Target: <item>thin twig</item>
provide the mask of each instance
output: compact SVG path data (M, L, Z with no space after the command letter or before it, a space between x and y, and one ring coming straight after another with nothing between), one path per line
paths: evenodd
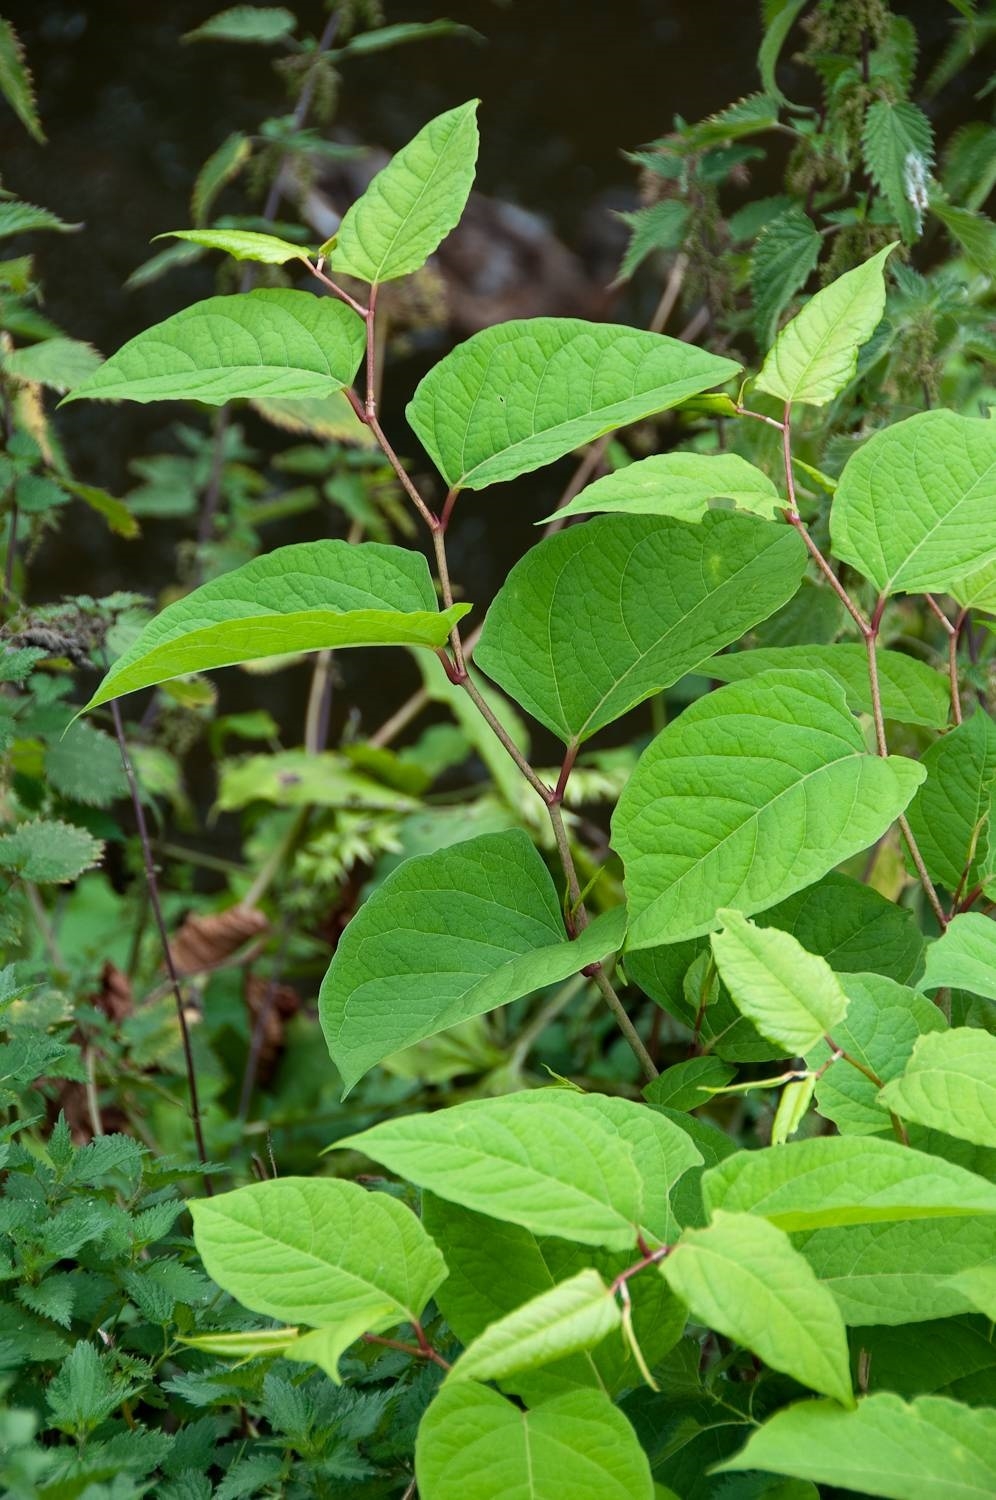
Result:
M423 687L412 694L409 698L395 713L390 716L368 740L368 744L374 748L383 748L391 744L397 737L423 710L431 700L427 689Z

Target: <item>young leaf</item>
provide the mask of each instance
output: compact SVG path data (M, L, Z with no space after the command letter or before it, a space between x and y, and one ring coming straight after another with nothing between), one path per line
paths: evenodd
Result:
M518 1372L527 1371L593 1347L621 1326L620 1306L596 1269L590 1268L523 1303L511 1313L492 1324L469 1345L453 1367L449 1380L498 1380Z
M629 229L630 239L616 278L616 283L628 280L652 253L677 249L681 244L684 237L688 216L687 206L676 199L666 199L629 212L619 212L617 216Z
M792 530L752 517L717 512L706 515L699 524L652 517L603 518L561 532L538 543L516 564L489 610L474 659L508 694L568 744L578 744L660 689L669 686L717 650L772 613L796 592L806 565L805 551Z
M219 406L232 399L265 397L320 398L352 383L366 346L362 321L340 301L296 290L264 289L235 295L210 298L187 308L133 338L64 399L128 400L144 403L160 400L196 400Z
M296 259L310 265L307 248L268 234L239 229L225 230L199 229L168 231L154 237L153 242L166 238L189 242L210 249L220 250L236 260L277 265Z
M0 91L34 140L43 145L46 139L37 110L32 77L24 57L24 50L17 33L8 20L0 17Z
M568 505L544 519L565 518L575 515L596 513L669 516L684 521L697 521L707 512L713 499L731 499L738 508L774 520L783 504L773 483L761 470L736 454L702 454L691 452L674 452L650 456L613 472L585 487Z
M996 614L996 559L976 569L951 584L949 591L952 597L963 608L976 610L992 615Z
M719 1471L764 1470L896 1500L985 1500L996 1491L996 1410L970 1407L944 1397L924 1396L908 1404L889 1391L862 1398L854 1411L846 1411L830 1401L802 1402L779 1411L752 1435L743 1451L719 1465Z
M284 39L296 29L297 21L291 10L277 6L259 6L245 4L232 7L216 14L196 28L183 36L183 41L217 41L262 44L271 44Z
M996 536L990 522L996 497L996 430L991 422L945 410L922 412L874 434L848 461L841 476L831 509L831 532L834 554L863 573L882 593L944 591L958 579L996 558ZM896 496L903 495L904 503L897 507Z
M765 92L779 102L786 102L785 96L778 85L775 71L782 49L796 20L809 0L767 0L764 9L765 32L758 55L758 68Z
M528 1500L638 1500L653 1500L654 1489L648 1460L625 1416L601 1392L577 1391L546 1401L531 1411L523 1411L483 1385L467 1382L447 1383L434 1400L420 1426L416 1447L416 1477L421 1500L509 1500L512 1495Z
M918 106L909 102L880 99L872 103L866 112L862 135L862 146L866 170L887 200L904 239L908 244L921 234L926 185L933 161L933 131L930 121Z
M20 824L13 832L0 837L0 868L12 871L25 880L37 883L69 883L100 861L104 845L84 829L73 824L52 820L37 820Z
M475 99L432 119L385 167L344 215L328 263L333 274L344 273L374 285L402 277L420 268L459 221L473 184L478 147Z
M996 789L996 725L985 712L978 711L928 748L921 760L929 775L910 805L908 818L930 876L950 892L971 890L981 877L993 834L990 826L994 793Z
M89 378L102 362L102 357L90 344L66 337L53 337L7 354L3 359L3 369L16 380L38 384L61 393L65 393Z
M116 661L90 701L87 710L130 691L183 675L287 653L362 645L405 644L434 648L443 645L454 623L469 610L464 604L439 613L427 564L422 555L406 549L375 543L352 545L339 539L281 547L213 580L168 607L145 627L137 641Z
M951 1277L951 1287L966 1296L974 1307L984 1314L991 1323L996 1321L996 1267L991 1263L972 1267Z
M996 923L979 913L969 912L955 916L943 935L928 948L926 968L919 986L927 992L943 987L962 988L996 1001Z
M741 366L674 339L621 326L587 323L577 319L536 318L509 321L476 334L439 362L421 381L407 410L409 423L452 489L478 489L538 469L607 432L669 408L736 375Z
M739 1010L751 1020L763 1035L780 1044L792 1056L809 1050L847 1014L848 998L838 979L824 959L809 953L789 934L773 928L758 928L735 910L719 910L716 917L723 923L723 930L712 934L711 945L719 973Z
M248 137L237 131L229 135L204 163L194 183L191 200L191 216L195 224L203 225L207 220L218 196L225 187L236 178L252 154L252 145Z
M859 348L871 337L883 315L885 304L884 265L894 243L818 292L782 330L766 358L755 385L788 404L825 405L847 385L855 373Z
M845 1326L832 1295L820 1284L807 1261L792 1246L787 1235L766 1220L752 1215L717 1212L708 1228L686 1231L659 1269L671 1287L686 1302L694 1319L750 1349L771 1367L848 1406L853 1404Z
M697 701L653 741L641 758L617 806L612 825L614 846L624 860L630 917L628 944L637 949L701 935L713 926L716 909L733 901L746 915L761 911L813 882L850 855L873 844L906 805L924 776L921 766L900 757L881 758L868 754L859 727L847 709L842 690L822 673L763 673L748 683L726 686ZM737 797L730 797L730 774L737 778Z
M886 1084L879 1097L887 1108L908 1120L986 1147L996 1147L996 1037L976 1028L961 1028L920 1037L902 1075Z
M520 1093L497 1099L474 1100L437 1112L390 1120L335 1142L335 1149L350 1147L454 1203L534 1231L619 1250L633 1248L643 1208L643 1190L632 1147L600 1110L597 1096L578 1095L579 1104L566 1107L556 1095L566 1091L542 1090L534 1101Z
M748 680L761 672L784 669L828 672L844 689L850 709L857 713L872 713L867 653L863 644L845 642L828 645L805 645L758 648L720 655L702 667L703 673L724 683ZM877 655L881 707L885 719L939 729L945 727L949 718L950 690L947 677L922 661L898 651L880 649Z
M318 1326L328 1333L343 1325L347 1336L338 1353L363 1332L417 1319L447 1272L441 1255L410 1208L386 1194L374 1193L346 1180L281 1178L190 1203L195 1242L209 1275L225 1290L252 1310L286 1323Z
M622 946L626 917L622 907L597 918L573 943L567 940L554 882L528 836L518 829L468 840L437 852L408 859L374 891L344 931L320 992L319 1013L326 1040L347 1092L369 1068L393 1052L567 977ZM404 974L403 996L399 997L398 975Z
M768 347L775 337L779 317L794 295L805 283L818 262L823 242L819 231L805 212L794 206L767 223L757 238L751 259L751 280L754 303L754 321L758 339L762 347Z
M707 1170L701 1181L707 1208L761 1215L788 1232L816 1228L923 1218L952 1218L996 1215L996 1188L978 1176L943 1159L886 1140L873 1138L836 1137L812 1139L749 1152L741 1151Z

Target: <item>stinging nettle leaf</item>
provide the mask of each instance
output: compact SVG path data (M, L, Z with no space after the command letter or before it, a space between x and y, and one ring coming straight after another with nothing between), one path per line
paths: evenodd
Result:
M33 139L43 145L46 139L37 110L32 76L25 60L24 49L17 33L8 19L0 18L0 92L13 109Z
M888 1083L879 1096L885 1106L907 1120L936 1129L984 1147L996 1147L996 1037L976 1028L958 1028L918 1038L903 1074Z
M805 283L818 262L823 241L820 233L807 214L793 206L767 223L757 238L751 259L751 280L754 302L756 331L762 347L768 346L776 334L779 317L793 296Z
M945 592L963 576L996 559L996 534L991 523L996 496L996 423L943 410L921 412L874 434L848 461L841 476L831 509L831 532L834 554L869 578L882 594L922 591Z
M752 517L715 512L696 524L655 517L601 518L544 539L524 556L511 572L487 614L475 657L476 663L518 703L569 744L578 744L631 708L673 682L785 603L797 590L806 566L806 553L793 530Z
M0 836L0 868L13 872L25 880L41 884L62 884L76 880L80 874L98 863L103 851L103 844L82 827L58 820L40 819L21 824L10 833Z
M14 350L3 357L3 369L16 380L42 385L61 394L79 385L102 365L102 357L92 346L82 341L60 336L46 339L24 348Z
M873 335L885 309L884 264L895 245L891 244L865 263L846 273L812 297L802 310L780 331L756 381L756 386L788 404L824 405L844 389L855 373L859 349Z
M847 1405L853 1405L846 1334L843 1320L831 1293L821 1285L808 1262L794 1249L785 1232L755 1215L717 1212L706 1229L687 1230L659 1268L670 1286L687 1304L694 1319L755 1352L770 1366Z
M199 228L190 230L170 231L154 236L153 243L161 239L174 239L191 243L205 248L221 250L236 260L278 265L293 260L299 260L310 266L308 249L272 235L246 230L216 230Z
M337 539L282 547L211 581L168 607L145 627L135 644L116 661L90 701L87 709L131 691L179 676L282 654L359 645L398 644L437 648L443 645L455 622L469 610L464 604L440 613L425 557L404 548L376 543L351 544Z
M81 399L128 400L143 403L161 400L197 400L215 406L240 397L321 398L352 383L365 349L364 324L352 310L337 300L296 290L264 289L228 296L213 297L185 309L133 338L65 398L65 402Z
M218 196L227 184L235 179L252 154L252 144L248 137L240 132L232 132L206 161L199 172L192 191L191 202L191 213L194 223L200 225L205 223Z
M858 724L847 709L842 689L823 673L771 672L718 690L697 701L655 739L641 757L612 818L613 844L624 861L630 921L628 945L641 948L698 936L713 927L717 907L734 905L747 916L763 910L820 878L847 857L874 843L906 805L925 774L918 764L898 756L884 759L868 754Z
M674 452L650 456L606 475L585 487L568 505L543 519L548 521L580 514L598 513L670 516L683 521L696 521L705 514L714 500L729 499L740 509L774 520L785 505L772 481L761 470L738 455Z
M467 1347L451 1370L448 1380L497 1380L591 1348L622 1325L619 1305L598 1271L590 1268L525 1302L503 1318L493 1323Z
M407 410L409 423L452 489L479 489L537 469L605 433L671 407L736 375L741 366L674 339L624 326L588 323L577 319L535 318L508 321L472 336L443 359L421 381Z
M933 131L930 121L918 106L907 101L891 101L880 99L872 103L866 112L862 135L862 148L867 172L888 201L905 242L912 242L922 231L923 212L926 205L926 189L933 158Z
M848 998L838 979L824 959L807 952L790 934L774 928L757 927L736 911L722 910L716 913L724 928L711 936L712 950L719 973L739 1010L749 1018L763 1035L781 1044L790 1055L800 1055L812 1047L847 1014Z
M370 1067L401 1048L577 973L621 946L626 926L622 907L596 918L573 942L567 940L556 889L548 870L525 832L511 830L471 839L434 853L410 858L389 875L361 907L342 935L319 995L319 1015L329 1049L347 1092Z
M346 211L327 262L333 273L344 273L374 285L404 276L420 268L459 221L473 184L478 147L476 99L444 113L428 123L372 181L360 199Z

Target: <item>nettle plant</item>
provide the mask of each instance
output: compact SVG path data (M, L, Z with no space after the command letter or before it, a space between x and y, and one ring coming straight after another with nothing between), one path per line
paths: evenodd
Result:
M418 1433L415 1482L423 1500L710 1494L717 1465L729 1494L812 1496L815 1482L896 1498L993 1492L996 1436L989 1318L996 1316L994 1214L996 928L986 913L996 890L988 824L996 772L996 735L986 710L986 633L972 621L996 609L996 424L947 410L926 410L868 435L835 481L793 455L793 419L853 388L859 353L881 323L892 245L825 287L784 327L748 383L735 361L635 328L538 317L485 329L442 359L415 389L407 420L446 483L445 501L433 511L380 426L376 361L377 291L420 267L458 220L475 175L475 104L437 117L384 169L317 253L257 232L189 229L180 237L246 259L306 268L328 295L280 288L209 298L137 336L66 399L313 399L341 389L381 448L431 537L436 579L420 551L374 542L319 541L280 548L170 604L112 665L88 708L178 676L274 655L376 645L421 648L486 722L549 817L560 868L556 878L523 828L482 834L407 859L374 889L345 930L320 992L321 1025L346 1090L398 1050L579 974L600 992L646 1079L641 1101L624 1077L613 1092L586 1092L566 1081L386 1120L336 1142L411 1188L330 1178L270 1180L192 1203L197 1248L215 1281L270 1325L193 1339L202 1351L317 1364L334 1382L363 1369L369 1343L423 1363L439 1382ZM461 498L540 468L614 429L676 407L770 434L783 465L777 481L733 451L663 453L619 469L587 487L560 514L595 516L541 539L513 568L470 645L447 567L447 535ZM630 710L697 671L703 691L645 747L613 811L611 833L625 882L580 875L564 798L582 746ZM728 650L805 590L839 610L850 639ZM709 1099L759 1087L781 1089L769 1145L746 1151L693 1110ZM923 595L951 647L942 666L880 644L885 616L899 595ZM501 698L480 674L563 743L557 776L539 775L504 723ZM658 1075L640 1024L651 1014L638 989L691 1041L690 1056ZM845 872L867 869L905 905ZM901 840L916 886L895 877Z

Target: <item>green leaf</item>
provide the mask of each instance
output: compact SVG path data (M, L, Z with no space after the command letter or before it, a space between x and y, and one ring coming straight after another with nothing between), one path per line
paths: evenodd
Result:
M757 917L758 926L774 926L792 934L807 951L823 956L837 973L853 974L871 970L907 985L922 968L924 944L912 912L891 902L876 891L842 874L832 873Z
M969 912L956 916L949 924L944 934L928 948L926 967L919 986L926 991L942 988L961 988L996 1001L996 926L991 919L979 913Z
M538 318L509 321L476 334L439 362L421 381L407 410L409 423L452 489L480 489L539 468L610 431L676 405L686 398L732 378L741 366L674 339L621 326L589 323L574 319Z
M722 930L712 934L711 943L715 962L736 1006L765 1036L781 1045L791 1055L799 1055L812 1047L847 1014L848 998L840 982L824 959L809 953L789 934L774 928L759 928L734 910L719 910L716 915L723 924Z
M931 878L951 892L971 890L982 877L990 847L992 802L996 783L996 726L985 712L978 711L928 748L921 760L929 775L910 805L908 819Z
M335 1149L352 1148L443 1198L489 1216L508 1220L541 1235L547 1234L621 1250L633 1247L643 1211L643 1190L633 1148L603 1107L604 1097L554 1089L471 1101L436 1112L390 1120L336 1142ZM630 1107L654 1119L645 1105Z
M415 809L419 804L404 794L355 771L344 756L331 752L313 753L303 749L255 755L219 762L216 810L235 811L258 801L269 802L281 807L302 807L309 806L403 812Z
M15 235L45 230L64 232L75 232L82 228L82 224L72 224L64 221L47 209L19 200L0 202L0 239Z
M996 614L996 560L993 560L951 584L949 590L951 596L962 608L978 610L991 615Z
M245 4L232 7L216 14L196 28L183 36L182 41L218 41L263 44L273 44L286 38L296 29L297 20L291 11L283 7L258 6Z
M820 1284L807 1261L792 1246L786 1234L764 1219L750 1215L717 1212L708 1228L686 1231L659 1269L671 1287L686 1302L694 1319L750 1349L771 1367L847 1405L853 1404L845 1326L832 1295Z
M144 403L160 400L196 400L219 406L232 399L268 397L321 398L351 383L363 354L365 339L363 322L342 302L296 290L266 289L209 299L187 308L131 339L65 399L129 400Z
M712 1055L691 1058L667 1068L643 1089L644 1097L653 1105L680 1111L691 1111L710 1101L712 1089L721 1088L735 1076L735 1067Z
M32 77L24 57L24 50L17 33L8 20L0 17L0 90L30 135L40 144L44 144L46 139L37 110Z
M475 99L433 118L387 165L343 216L328 263L333 274L344 273L374 285L402 277L420 268L459 221L473 185L478 146Z
M588 485L569 504L543 520L563 519L574 515L596 513L670 516L683 521L697 521L707 512L712 501L722 498L732 500L738 508L775 520L783 504L772 481L755 466L736 454L701 454L688 451L654 455L614 471Z
M329 1333L342 1326L348 1336L338 1352L364 1333L416 1320L447 1273L441 1254L409 1207L386 1194L369 1192L357 1184L341 1180L290 1178L256 1184L190 1203L196 1246L208 1273L225 1290L251 1310L290 1324L314 1325Z
M619 1304L596 1269L590 1268L525 1302L507 1316L491 1324L459 1357L448 1380L498 1380L515 1373L533 1369L562 1358L594 1347L622 1325Z
M919 765L899 757L881 758L867 754L859 726L847 709L842 690L823 673L764 673L749 682L724 687L697 701L652 742L639 761L612 818L613 844L624 861L630 918L628 944L635 949L693 937L711 930L717 908L734 902L747 915L763 910L815 881L844 859L874 843L906 805L925 774ZM737 779L737 797L730 796L730 775Z
M68 337L54 337L4 355L3 369L16 380L38 384L61 393L65 393L89 378L102 362L102 358L91 345Z
M295 433L306 433L322 438L369 449L377 444L368 427L359 420L343 390L321 398L284 400L276 398L254 399L251 403L253 409L274 426Z
M62 737L48 744L45 759L46 774L55 790L67 798L96 807L106 807L127 791L119 746L109 735L89 724L73 723Z
M319 1013L328 1048L348 1092L364 1073L390 1054L459 1023L562 980L621 947L626 928L623 907L599 917L573 942L567 940L557 892L547 869L525 832L511 830L468 840L440 851L407 859L371 895L344 931L319 994ZM398 974L404 974L403 991L399 995Z
M527 1413L482 1385L462 1382L443 1386L422 1421L416 1443L416 1477L421 1500L515 1500L619 1500L653 1500L653 1484L648 1461L627 1419L602 1393L579 1391L556 1397Z
M996 1410L969 1407L942 1397L924 1396L908 1404L892 1393L882 1392L863 1398L850 1413L827 1401L798 1403L779 1412L754 1433L741 1453L719 1466L721 1472L761 1469L897 1500L988 1500L996 1490Z
M616 282L629 279L650 255L656 252L678 249L684 237L688 216L688 207L676 199L665 199L630 212L620 212L617 216L630 230L630 239L617 276Z
M0 836L0 868L11 870L25 880L38 883L69 883L100 861L104 845L84 829L73 824L49 819L23 823L11 833Z
M461 604L439 613L427 564L422 554L389 545L328 540L282 547L211 581L165 609L146 626L133 646L118 658L88 704L88 709L128 692L179 676L280 654L361 645L408 644L438 649L469 606Z
M996 493L996 429L991 422L936 409L918 414L874 434L849 460L841 476L831 510L831 533L835 557L853 565L883 593L926 591L945 592L950 584L996 558L996 537L990 524ZM902 495L904 504L896 505L896 495Z
M237 131L229 135L204 163L195 181L191 198L191 215L195 224L204 224L208 218L218 196L225 187L237 177L252 154L252 145L248 137Z
M887 200L905 241L909 243L921 235L927 183L934 156L933 131L930 121L918 106L909 102L880 99L872 103L866 112L862 134L862 148L866 171Z
M809 0L768 0L764 10L765 28L764 36L758 55L758 67L763 87L766 93L781 102L786 102L785 96L778 86L775 71L781 52L796 20Z
M606 517L561 532L536 544L515 566L489 610L475 654L476 663L513 698L568 744L577 744L680 677L774 611L796 592L806 565L806 553L791 529L751 517L715 512L694 525L661 517Z
M62 484L75 497L83 501L87 506L105 519L110 530L116 534L127 539L133 539L140 535L139 523L124 503L101 488L63 479Z
M879 1096L885 1106L907 1120L936 1129L984 1147L996 1147L996 1037L976 1028L958 1028L919 1037L903 1074L888 1083Z
M996 224L985 214L972 212L965 208L932 199L930 207L935 216L940 219L956 243L984 274L990 277L996 274Z
M787 1231L920 1218L950 1218L996 1215L996 1189L982 1178L947 1161L892 1142L871 1137L817 1138L750 1152L740 1151L706 1171L702 1181L707 1208L759 1214Z
M754 319L758 340L762 347L768 347L776 335L779 317L797 291L804 286L819 259L823 242L819 231L805 212L794 206L767 222L756 240L751 258L751 282L754 304Z
M703 667L704 674L723 682L744 681L768 670L815 670L829 673L844 689L849 707L856 713L872 713L867 652L862 643L836 643L828 645L805 645L757 648L719 656ZM917 724L939 729L948 723L950 699L948 678L920 660L897 651L880 649L877 654L881 706L885 718L900 723Z
M900 1325L953 1316L973 1310L972 1298L960 1282L960 1273L996 1258L992 1225L987 1219L944 1219L880 1223L814 1231L794 1237L796 1244L835 1297L849 1326Z
M943 1030L946 1022L937 1007L919 993L878 973L843 975L841 982L849 1002L847 1017L833 1031L833 1041L884 1082L901 1074L918 1038L925 1033ZM837 1060L823 1075L816 1087L818 1110L845 1134L885 1134L891 1129L888 1109L881 1101L877 1085L844 1060ZM805 1050L807 1065L818 1070L830 1059L830 1047L823 1042Z
M757 387L789 404L823 405L832 400L854 377L859 349L871 338L883 315L885 304L884 265L894 243L815 294L794 319L780 332L756 380Z
M297 1339L297 1328L284 1327L273 1329L255 1329L244 1332L225 1332L184 1337L178 1336L179 1342L186 1346L219 1356L243 1359L271 1355L285 1356L287 1349Z
M990 1322L996 1322L996 1265L991 1263L972 1267L951 1277L952 1288L965 1295L975 1307L987 1317Z
M238 229L226 230L194 229L164 232L153 237L153 243L161 239L170 238L188 242L210 249L220 250L238 261L249 261L264 264L279 265L296 259L310 266L307 248L268 234Z
M336 49L339 55L367 55L410 43L452 36L477 41L484 41L483 36L472 27L443 18L430 22L400 23L379 27L374 30L357 33L340 47Z

